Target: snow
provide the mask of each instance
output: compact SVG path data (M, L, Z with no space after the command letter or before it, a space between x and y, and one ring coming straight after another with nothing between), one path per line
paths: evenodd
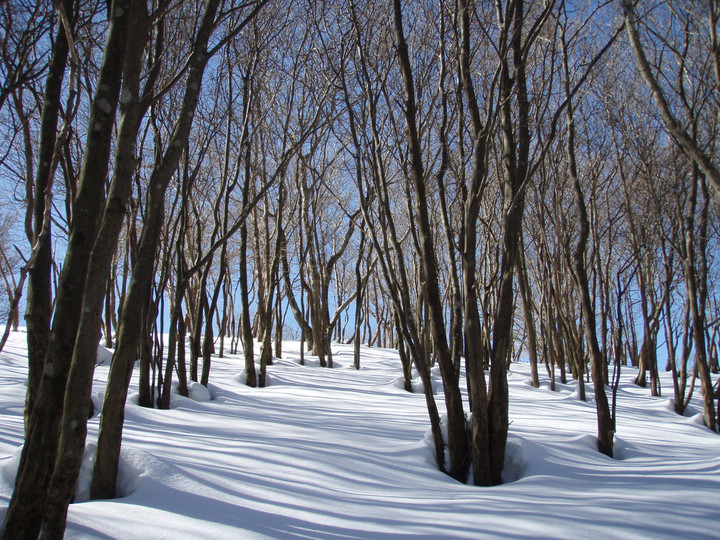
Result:
M578 401L574 382L560 386L552 393L543 369L541 389L528 386L528 364L514 364L509 375L511 424L503 486L485 489L458 483L436 470L425 436L429 426L422 393L410 394L399 388L400 362L394 350L362 348L361 370L352 370L352 346L333 345L335 369L320 368L310 357L307 366L298 365L298 343L286 342L283 358L268 368L270 386L264 389L244 387L243 356L213 357L210 390L191 385L189 399L173 394L171 411L145 409L128 399L119 488L122 499L76 503L70 507L66 538L137 538L160 539L195 538L481 538L485 537L542 538L717 538L720 515L716 501L720 488L720 438L697 422L698 401L688 417L676 415L668 401L671 385L664 379L662 399L632 384L634 369L624 367L618 397L617 460L597 453L592 385L586 385L588 402ZM26 366L25 334L14 333L0 357L0 518L4 517L11 494L18 447L22 443ZM90 420L87 459L77 490L79 500L86 492L99 418ZM101 400L108 364L96 367L94 397ZM138 392L135 378L130 393Z
M96 365L105 365L109 366L111 362L114 351L103 346L103 345L99 344L97 350Z

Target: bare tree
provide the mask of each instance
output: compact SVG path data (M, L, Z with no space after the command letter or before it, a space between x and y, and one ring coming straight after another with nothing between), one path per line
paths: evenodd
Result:
M701 3L686 1L680 3L662 2L656 9L655 20L667 27L666 34L653 30L650 16L639 16L634 0L621 0L627 33L636 61L637 67L655 102L664 126L675 142L711 183L716 191L720 190L720 167L714 152L714 145L701 144L696 131L702 120L702 108L689 108L683 102L687 90L686 86L691 78L695 85L703 87L704 99L713 109L712 116L717 117L720 105L719 93L720 77L720 47L717 35L720 16L720 5L714 0ZM647 54L647 46L642 42L641 25L646 25L654 38L675 57L680 67L680 75L676 78L666 71L669 67L652 63ZM666 88L661 84L661 80L677 82ZM678 109L672 105L679 98L681 102ZM709 63L713 69L706 69Z
M584 324L585 338L589 349L590 361L594 386L598 428L597 432L598 450L605 455L613 457L614 426L611 417L609 404L605 390L606 383L604 366L605 360L601 353L597 335L597 323L590 293L589 283L585 261L588 240L590 235L590 227L586 204L578 172L575 147L575 111L571 93L571 79L568 50L566 38L566 26L562 24L560 36L563 56L565 97L568 103L566 108L567 154L568 173L572 183L579 214L579 222L580 232L572 254L572 268L576 284L579 290ZM566 18L565 7L563 3L563 14ZM582 373L578 376L582 379Z
M200 23L192 42L191 53L187 63L188 73L184 88L183 105L176 122L172 138L168 141L161 164L154 169L150 179L146 214L132 277L123 310L121 314L117 348L113 360L103 407L103 420L100 430L93 480L92 496L105 498L114 496L120 447L125 401L139 336L140 314L143 299L148 297L159 236L164 216L165 191L178 163L188 139L201 89L204 72L210 59L228 41L238 33L254 18L266 2L260 1L238 8L242 15L240 19L217 44L209 48L210 37L218 25L216 17L220 2L216 0L208 0L202 12Z
M136 12L128 2L113 10L104 59L92 108L85 156L75 204L84 211L74 213L63 274L60 281L54 319L37 400L31 411L28 433L23 450L15 488L1 534L9 538L34 537L40 533L61 536L65 524L66 514L81 462L86 425L87 401L76 397L75 392L89 396L89 383L72 378L69 385L83 304L83 295L76 293L85 289L85 277L91 260L104 200L105 177L108 169L112 129L119 99L121 78L125 56L128 27ZM99 313L91 309L85 316L94 316L97 330L82 335L83 341L78 351L86 352L85 344L93 339L95 332L99 332ZM75 362L79 378L91 381L93 363L91 355L90 375ZM88 294L88 302L91 306L97 299ZM66 391L72 396L65 401ZM88 362L83 356L80 363ZM66 469L64 465L75 462ZM93 345L95 352L98 338ZM91 278L89 287L95 284Z

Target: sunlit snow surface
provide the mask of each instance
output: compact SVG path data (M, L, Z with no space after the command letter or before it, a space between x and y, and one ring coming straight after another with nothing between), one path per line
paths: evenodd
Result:
M127 405L120 484L125 498L72 504L69 514L67 538L167 539L190 538L472 538L495 537L531 538L717 538L720 533L720 438L701 425L696 417L675 415L668 402L673 388L665 378L662 398L651 398L648 390L631 385L633 370L624 368L618 399L617 461L601 455L595 450L595 417L590 384L587 404L577 400L575 384L562 385L553 393L543 369L541 390L530 387L528 365L513 365L509 378L511 396L509 449L506 472L517 480L491 489L459 484L435 469L425 439L428 423L423 394L408 394L397 385L401 365L394 351L362 348L362 370L352 370L352 346L333 345L336 369L322 369L312 357L304 367L297 364L298 343L285 343L284 358L269 368L269 388L255 389L245 387L242 357L213 358L209 391L191 390L192 399L174 395L170 412L138 407L135 378ZM13 457L22 441L22 410L25 392L26 359L25 334L13 334L0 357L0 518L4 517L12 490ZM108 364L97 367L94 390L96 403L101 397ZM87 492L90 468L85 465L77 497ZM88 444L95 443L98 416L90 420Z

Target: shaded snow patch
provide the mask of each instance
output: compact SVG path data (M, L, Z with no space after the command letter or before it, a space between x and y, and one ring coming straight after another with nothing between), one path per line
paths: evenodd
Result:
M502 480L503 484L514 482L522 478L525 473L527 465L526 457L525 444L524 440L518 437L508 437L502 474Z
M107 348L100 344L98 344L97 350L96 365L110 365L114 354L113 350Z
M0 479L11 487L11 491L14 486L18 468L19 466L22 450L22 446L20 446L7 458L0 461Z
M135 449L122 447L121 451L116 484L116 498L121 498L129 496L139 487L141 478L146 471L145 462L145 453ZM90 442L86 447L77 483L74 500L75 504L89 501L95 457L97 450L96 444Z
M244 386L247 386L247 379L246 372L247 371L243 370L235 376L235 381ZM274 378L270 374L266 373L265 386L269 386L273 384ZM258 376L256 372L256 381ZM249 386L248 386L248 388L254 388Z

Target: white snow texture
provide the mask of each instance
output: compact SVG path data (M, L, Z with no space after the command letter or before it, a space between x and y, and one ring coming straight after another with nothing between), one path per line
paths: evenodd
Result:
M578 401L574 382L551 392L545 372L540 390L528 385L529 365L514 363L509 374L511 424L503 485L489 489L460 484L437 470L426 437L429 425L421 387L413 395L402 390L400 362L394 350L362 348L361 370L352 370L352 346L333 344L334 369L321 369L312 357L306 366L299 366L297 342L286 342L283 359L268 368L270 385L264 389L245 387L242 354L213 358L210 389L192 383L189 398L173 395L171 411L140 408L133 396L128 399L117 500L87 501L99 415L90 419L86 456L76 493L77 502L70 506L66 538L223 539L252 538L567 538L719 538L720 437L697 422L698 401L688 417L677 416L668 402L672 386L664 379L664 398L651 398L649 390L632 385L634 370L624 367L618 394L616 460L597 453L595 409L589 384L587 402ZM0 357L0 517L4 518L12 492L23 434L22 416L27 368L25 334L14 332ZM104 361L95 371L94 398L100 404L110 363ZM137 394L136 377L129 392Z

